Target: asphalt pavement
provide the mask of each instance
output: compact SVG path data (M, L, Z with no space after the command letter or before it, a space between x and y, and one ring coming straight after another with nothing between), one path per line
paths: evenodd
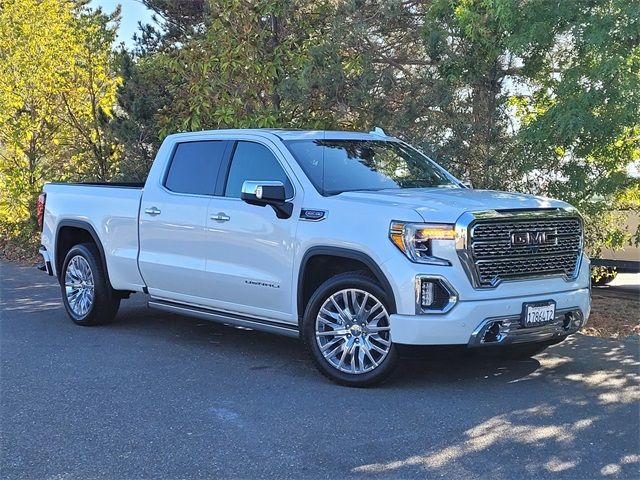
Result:
M147 310L145 296L139 294L124 302L114 324L93 328L75 326L64 313L56 280L35 269L0 263L0 386L1 440L0 477L4 479L273 478L476 478L499 479L544 478L640 478L639 338L616 341L578 335L531 360L514 362L455 355L403 361L389 383L370 389L351 389L332 384L316 371L297 340Z

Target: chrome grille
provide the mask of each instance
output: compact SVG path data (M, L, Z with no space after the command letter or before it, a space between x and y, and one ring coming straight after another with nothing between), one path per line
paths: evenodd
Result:
M531 218L526 218L526 212L520 212L512 218L508 213L485 219L481 218L474 220L469 226L468 251L469 267L475 269L474 276L478 286L493 286L503 280L533 278L548 275L562 275L568 278L575 278L579 264L582 248L582 223L578 217L563 215L554 216L552 212L541 216L540 211L531 211Z

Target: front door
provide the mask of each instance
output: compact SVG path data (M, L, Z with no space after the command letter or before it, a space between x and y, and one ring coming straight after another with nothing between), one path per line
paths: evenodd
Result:
M288 174L279 159L277 149L272 145L248 141L237 141L234 145L230 162L226 172L222 195L212 198L206 221L208 253L206 269L209 305L218 309L293 323L298 322L291 307L294 252L294 243L303 191L289 179L294 177ZM249 205L240 199L242 184L247 180L284 182L287 197L294 203L293 215L287 219L279 219L271 207Z

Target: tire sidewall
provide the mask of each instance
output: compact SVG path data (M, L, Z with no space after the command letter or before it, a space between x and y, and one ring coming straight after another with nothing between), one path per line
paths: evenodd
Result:
M369 372L361 374L349 374L338 370L327 362L321 352L316 340L315 331L316 318L321 307L329 297L340 290L356 288L368 292L382 302L389 315L393 313L390 307L390 303L384 291L380 286L367 276L355 273L339 274L326 281L318 288L309 301L305 310L301 332L302 339L312 359L320 371L331 380L343 385L355 387L363 387L382 382L391 374L397 362L396 346L392 343L390 350L380 366Z
M62 300L68 315L76 324L83 325L93 325L108 322L109 312L105 311L114 303L111 297L111 291L106 281L104 272L96 248L87 244L78 244L71 248L67 254L64 261L60 277L60 282L62 294ZM94 295L92 304L87 313L81 316L77 315L71 308L67 298L65 286L65 279L68 265L74 256L81 256L86 260L92 273L94 286Z

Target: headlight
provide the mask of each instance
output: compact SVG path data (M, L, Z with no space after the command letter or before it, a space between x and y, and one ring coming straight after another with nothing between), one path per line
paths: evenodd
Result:
M433 256L432 249L432 240L455 240L455 228L452 224L408 223L393 221L390 226L389 236L392 242L413 262L443 265L447 265L451 264L447 260L439 258Z

